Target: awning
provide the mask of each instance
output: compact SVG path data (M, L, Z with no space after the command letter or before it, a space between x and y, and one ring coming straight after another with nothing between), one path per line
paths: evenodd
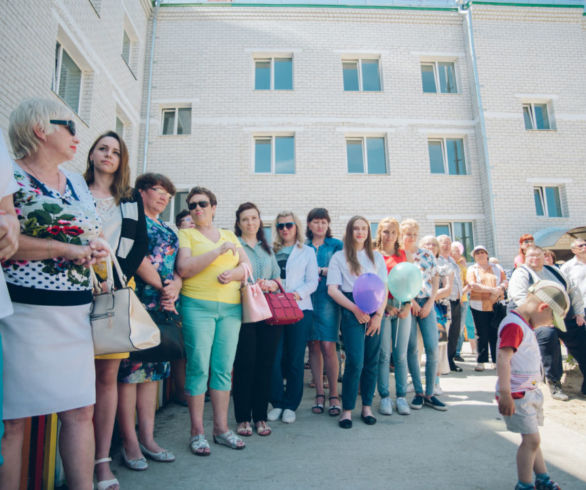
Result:
M556 250L569 250L572 241L576 238L582 238L586 239L586 226L569 229L562 227L553 227L545 228L534 233L535 243L539 246Z

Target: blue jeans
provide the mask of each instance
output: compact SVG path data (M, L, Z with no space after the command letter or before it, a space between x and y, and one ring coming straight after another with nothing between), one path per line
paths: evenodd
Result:
M417 325L419 325L423 340L426 356L425 376L426 384L425 395L429 396L433 395L435 380L437 372L438 360L438 336L437 321L435 310L432 306L430 314L424 318L412 316L412 326L408 345L407 360L414 387L415 394L424 394L422 386L420 368L418 361L417 336ZM417 298L416 300L420 306L424 305L428 298Z
M395 379L396 397L405 397L407 392L407 354L411 330L412 330L412 318L410 312L407 317L402 319L395 317L391 319L392 335L392 347L395 370Z
M271 385L271 403L273 407L295 411L301 403L303 392L304 358L307 336L311 329L313 312L309 310L303 310L303 319L294 324L283 326L283 333L278 345L273 366ZM282 384L286 378L286 389Z
M391 316L385 314L381 323L380 338L380 349L378 365L377 385L379 394L381 398L390 397L389 386L389 371L391 352Z
M346 359L342 385L342 404L344 410L351 410L355 408L359 384L360 388L363 406L371 406L376 386L380 345L380 334L365 336L365 325L359 324L353 313L345 308L342 308L342 315L341 328L343 341L346 353Z

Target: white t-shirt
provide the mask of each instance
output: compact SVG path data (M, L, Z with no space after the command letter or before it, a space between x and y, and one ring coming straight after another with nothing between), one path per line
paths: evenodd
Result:
M348 293L353 291L354 282L359 277L353 274L349 269L344 250L335 253L332 257L328 266L327 285L336 285L340 286L341 290ZM382 279L385 284L387 280L387 271L384 259L380 253L376 251L372 252L374 253L375 264L372 263L364 250L357 253L357 259L361 266L361 274L368 273L375 273Z
M13 164L8 152L2 132L0 129L0 199L12 194L18 190L18 186L14 178L13 171ZM0 267L0 318L3 318L12 314L13 312L12 306L3 273Z

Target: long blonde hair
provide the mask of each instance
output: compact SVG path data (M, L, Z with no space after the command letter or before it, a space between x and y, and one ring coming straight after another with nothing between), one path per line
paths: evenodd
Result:
M397 239L394 245L394 255L398 256L401 244L400 243L400 237L401 235L399 223L395 218L389 217L385 217L379 222L373 246L375 250L383 252L382 245L382 234L383 228L389 225L396 229L397 235Z
M301 222L295 213L288 211L282 211L277 215L273 224L274 232L274 236L273 249L276 254L284 247L283 241L277 229L278 219L287 217L291 216L293 221L296 226L296 246L302 249L303 243L303 230Z
M368 257L373 264L375 264L370 226L369 220L361 216L353 216L347 223L345 234L343 239L345 256L350 269L351 273L357 276L361 274L362 270L361 266L358 260L354 244L353 233L353 227L356 221L363 220L367 225L367 230L368 234L364 245L364 249Z

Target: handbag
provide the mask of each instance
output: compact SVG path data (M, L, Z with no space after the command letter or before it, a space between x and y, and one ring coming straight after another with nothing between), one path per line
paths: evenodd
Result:
M150 311L151 317L160 330L160 344L155 347L147 349L135 351L130 353L130 360L138 362L159 362L172 361L185 358L185 351L182 330L181 318L178 314L168 311Z
M160 333L157 326L132 289L127 286L126 279L114 254L108 245L109 255L106 261L107 267L106 292L102 292L100 284L92 267L90 273L94 291L94 298L90 314L94 351L96 355L130 352L157 346L160 342ZM121 288L114 289L114 273L112 265L113 263Z
M272 316L271 310L259 284L255 284L249 264L241 263L245 271L245 276L241 290L242 318L242 323L254 323L262 321Z
M280 291L273 293L266 293L264 294L271 311L272 316L264 322L270 325L286 325L296 323L302 319L303 319L303 312L299 307L293 294L285 292L281 284L277 281Z

